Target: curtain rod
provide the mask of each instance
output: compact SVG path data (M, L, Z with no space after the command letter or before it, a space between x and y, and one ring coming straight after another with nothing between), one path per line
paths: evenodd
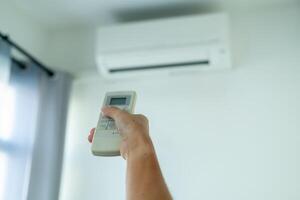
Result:
M17 44L11 40L10 40L8 35L5 35L0 32L0 38L1 38L5 41L11 46L13 47L18 51L27 57L40 68L44 71L51 77L54 75L54 72L48 68L33 56Z

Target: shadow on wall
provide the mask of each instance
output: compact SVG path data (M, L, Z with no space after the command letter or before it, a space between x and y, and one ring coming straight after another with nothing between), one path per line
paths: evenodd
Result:
M113 11L113 14L117 22L127 22L140 21L152 19L158 19L172 17L197 14L202 14L220 11L221 10L220 6L215 3L209 2L203 2L201 3L178 3L173 5L167 4L164 5L159 7L154 6L146 8L144 6L143 8L139 7L128 9L120 9Z

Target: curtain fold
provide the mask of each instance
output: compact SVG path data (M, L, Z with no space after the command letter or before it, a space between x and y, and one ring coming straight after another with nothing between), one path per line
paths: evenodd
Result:
M56 72L55 77L51 78L47 77L43 77L40 83L40 89L41 99L39 107L39 111L37 133L34 148L28 192L27 199L30 200L51 200L58 199L63 155L65 134L65 130L70 89L71 85L71 77L64 73Z
M5 199L6 181L8 178L7 174L8 168L7 163L9 158L9 154L11 154L13 150L13 146L8 140L11 134L12 124L11 126L12 121L13 113L12 109L13 107L12 103L13 91L8 88L7 83L9 79L10 61L10 54L11 50L9 45L7 45L0 37L0 199Z
M37 68L29 67L25 70L21 69L16 62L12 62L11 76L9 86L13 91L14 95L13 99L14 103L13 125L10 139L6 142L11 145L11 150L8 155L8 162L5 164L9 167L6 173L9 177L6 181L5 199L10 200L25 199L27 187L29 180L29 176L33 150L33 145L35 141L37 127L40 99L39 86L40 79L44 74Z
M8 82L10 73L11 59L10 61L11 50L10 46L1 38L0 39L0 81L3 82Z
M10 79L5 91L6 102L0 100L0 113L11 126L8 132L0 133L0 176L2 171L5 176L0 177L0 199L11 200L53 200L58 199L62 164L66 121L69 97L69 93L72 79L67 73L57 72L54 77L50 77L34 64L30 62L24 63L25 69L20 67L20 63L11 61L11 70ZM10 59L11 56L4 51L0 51L0 57ZM14 109L7 109L12 105ZM3 49L4 45L0 43Z

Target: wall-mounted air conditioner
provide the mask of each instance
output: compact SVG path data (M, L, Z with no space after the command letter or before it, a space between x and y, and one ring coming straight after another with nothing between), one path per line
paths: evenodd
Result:
M144 74L159 74L177 72L196 72L210 70L225 69L231 67L229 41L229 32L228 17L224 14L212 14L210 15L202 15L172 18L166 19L126 24L114 26L99 28L97 34L97 64L102 74L107 77L121 77L130 75L132 76Z

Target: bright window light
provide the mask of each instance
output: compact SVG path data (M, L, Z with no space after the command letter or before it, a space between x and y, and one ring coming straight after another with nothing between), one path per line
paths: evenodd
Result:
M15 111L15 92L13 88L6 84L0 82L0 140L1 140L5 141L10 139L12 135L14 119Z
M5 182L7 173L6 171L7 167L7 158L6 154L5 154L2 152L0 152L0 199L4 199L5 186Z

